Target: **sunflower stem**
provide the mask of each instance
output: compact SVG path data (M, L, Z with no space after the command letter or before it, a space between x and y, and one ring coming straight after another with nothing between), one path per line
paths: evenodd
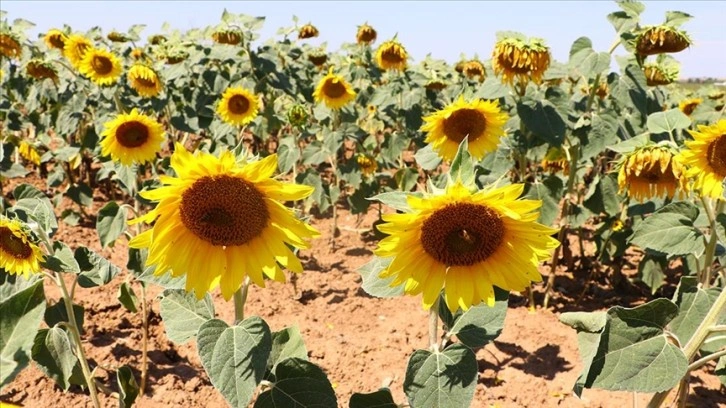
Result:
M244 319L244 308L247 298L248 294L248 290L250 282L250 278L246 277L242 285L233 295L234 299L235 319L235 324L241 323Z
M715 271L713 264L716 249L718 242L718 235L716 231L716 214L723 210L723 204L719 202L716 209L714 208L709 200L701 196L700 198L706 212L709 222L710 234L705 251L703 268L700 273L702 278L701 282L705 290L710 287L712 271Z
M148 340L149 336L148 323L147 298L146 293L146 287L145 282L139 281L141 288L141 302L142 324L142 356L141 367L140 390L142 396L145 392L145 388L148 376Z
M429 311L429 339L430 347L431 351L435 353L439 351L438 324L438 318L439 320L438 312L440 300L440 296L438 296Z

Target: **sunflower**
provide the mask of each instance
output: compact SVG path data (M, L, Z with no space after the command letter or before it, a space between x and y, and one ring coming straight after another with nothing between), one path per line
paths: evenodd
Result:
M166 64L170 65L174 65L182 62L188 58L189 54L182 50L173 50L168 53L164 56Z
M693 112L702 102L702 98L691 98L682 100L679 104L679 109L686 115L690 116Z
M156 72L148 66L142 63L137 63L130 68L127 76L128 78L129 84L140 96L148 98L158 96L162 90L162 84Z
M541 163L542 168L547 171L553 174L561 170L565 175L569 174L569 163L565 148L552 146L548 150L546 154Z
M685 32L676 28L663 25L659 26L651 26L645 27L635 39L636 49L637 54L643 56L667 53L674 53L682 51L691 45L691 40Z
M619 232L623 230L625 226L624 222L622 220L618 219L616 219L611 225L610 229L614 232Z
M313 51L308 54L308 60L312 63L317 67L320 67L324 65L327 61L327 54L324 52L320 50L315 50L317 51Z
M261 160L239 166L232 152L223 152L219 158L204 152L190 153L178 143L171 158L171 165L178 177L161 176L163 187L139 193L146 199L159 202L156 208L146 215L130 222L155 222L153 228L133 238L128 245L135 248L149 248L148 265L156 265L155 274L160 275L171 269L172 276L186 275L186 290L194 290L199 299L220 284L223 296L228 300L241 285L246 275L258 286L265 287L263 275L277 281L285 280L280 264L294 272L302 272L303 267L288 245L297 248L309 248L309 239L320 234L315 229L296 219L290 209L280 202L303 199L313 192L313 187L284 183L271 178L277 166L277 156L273 154Z
M685 164L676 156L676 152L666 145L648 145L636 149L622 158L619 163L618 181L620 194L626 194L642 203L646 199L664 196L668 198L673 198L678 190L680 196L688 190Z
M723 98L726 93L724 91L720 90L713 90L708 94L708 98L712 100L718 100L722 98Z
M726 119L721 119L718 123L709 126L699 125L697 131L689 131L694 140L685 142L686 149L682 150L678 157L688 167L687 176L695 179L694 186L702 195L723 199L724 189L723 183L726 178Z
M74 34L69 36L68 36L64 44L63 53L64 55L69 61L74 68L79 69L84 56L92 48L92 44L90 40L80 35Z
M131 51L130 56L135 60L141 60L144 56L145 53L144 53L143 49L139 48L135 48Z
M27 142L23 140L24 141L20 141L18 148L18 152L23 159L36 165L40 165L41 158L34 146Z
M293 126L300 127L306 124L308 117L308 113L303 105L296 104L290 108L287 115L289 123Z
M316 27L309 23L300 28L298 32L298 38L301 39L306 39L316 37L318 37L319 33L319 31Z
M113 42L123 43L131 40L131 38L125 34L115 31L111 32L107 34L107 39Z
M333 73L333 67L330 67L328 74L320 80L313 94L313 96L316 102L324 102L326 106L332 109L340 109L356 97L356 93L343 77Z
M366 154L361 153L357 155L356 160L359 167L364 176L369 176L373 175L376 171L378 167L377 163L374 157L372 157Z
M455 71L459 73L459 74L463 74L463 70L464 66L467 62L466 60L461 60L457 62L454 67Z
M440 91L446 88L447 84L443 81L434 78L426 82L426 84L424 85L426 89L434 91Z
M12 34L8 32L0 32L0 55L4 56L8 58L19 58L21 54L22 50L21 45L18 39Z
M358 27L356 36L356 40L358 44L365 44L367 45L373 43L377 38L377 33L375 29L366 23Z
M395 277L390 286L404 285L405 293L411 295L423 294L423 306L427 309L433 305L443 286L447 306L452 312L460 307L464 310L483 301L492 307L495 300L493 286L510 291L522 291L532 282L542 280L537 268L539 261L549 258L551 250L558 246L560 242L549 236L557 231L536 222L541 200L518 200L524 189L524 184L519 184L473 192L458 182L450 185L440 194L420 197L409 196L407 201L410 208L408 213L383 215L384 224L377 226L380 231L390 235L381 241L375 253L379 257L394 257L389 266L380 274L380 278Z
M223 93L222 98L218 104L217 111L223 121L232 125L243 126L251 122L258 115L259 103L258 97L250 91L239 87L234 88L229 88Z
M169 40L163 35L157 35L159 34L149 37L149 42L153 45L159 45Z
M459 145L467 136L469 153L479 161L486 153L496 150L500 137L504 135L504 125L508 119L507 113L501 111L498 101L486 101L479 99L467 102L461 96L458 100L445 108L423 118L424 122L421 131L429 132L424 142L431 144L433 149L438 155L446 160L452 160L456 154Z
M402 71L406 69L407 63L407 53L404 47L399 42L394 39L385 42L378 47L376 54L376 58L377 64L381 70L395 70Z
M44 41L48 47L48 48L52 48L57 49L63 51L65 43L67 39L66 35L63 31L56 29L50 29L44 36Z
M33 242L27 228L18 220L12 220L0 214L0 269L10 274L23 274L26 278L32 273L39 273L41 269L40 263L43 259L43 255L38 245Z
M467 78L472 79L477 78L481 82L485 80L486 74L484 67L480 61L476 60L470 60L465 63L462 68L462 74L466 76Z
M55 81L58 79L58 74L56 70L53 65L48 62L36 59L33 59L28 62L26 66L26 71L27 75L31 77L39 80L48 79Z
M492 56L492 66L496 75L502 74L502 80L506 83L512 84L516 78L523 82L531 79L534 83L538 84L542 82L543 75L549 66L550 62L550 52L548 47L544 44L544 40L536 38L530 38L528 42L517 38L506 38L497 42Z
M151 117L139 113L136 108L129 114L120 114L114 119L104 124L105 130L100 134L104 137L100 144L102 148L102 155L109 156L115 161L128 166L134 163L144 163L154 160L157 154L161 149L161 145L165 139L163 126Z
M239 30L226 29L224 30L219 30L213 33L212 36L213 41L219 44L235 45L239 45L242 41L243 36Z
M667 66L656 63L648 63L643 66L644 73L646 77L646 81L648 86L668 85L676 81L679 74L679 69L677 65Z
M91 81L100 86L108 86L116 83L120 77L122 72L122 65L118 57L106 50L92 48L85 53L78 68L81 73L89 78Z

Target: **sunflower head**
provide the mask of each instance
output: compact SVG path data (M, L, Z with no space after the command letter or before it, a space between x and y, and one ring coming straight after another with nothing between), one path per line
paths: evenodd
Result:
M188 58L189 54L185 51L181 50L174 50L169 52L164 56L166 64L171 65L179 64Z
M377 162L374 157L362 153L357 155L356 160L359 167L364 176L369 176L373 175L376 171L378 167Z
M726 119L721 119L716 124L708 126L698 125L698 131L689 131L694 140L685 142L685 148L681 152L678 157L688 168L687 176L694 179L694 189L699 191L702 196L724 199L724 182L726 178Z
M243 35L240 30L230 29L222 29L216 31L212 34L212 38L214 42L220 44L235 45L239 45L242 43Z
M20 58L22 52L22 48L19 39L15 35L8 31L0 31L0 55L11 59L15 59Z
M480 61L476 60L470 60L465 63L462 68L462 74L466 76L467 78L472 79L478 78L479 82L483 82L486 76L486 72L483 65Z
M697 107L704 101L700 98L689 98L682 100L679 104L679 109L686 115L690 116Z
M376 54L376 60L379 68L384 71L389 70L400 71L404 71L407 66L408 55L405 49L396 39L385 42L378 47Z
M463 74L463 70L465 65L467 62L466 60L461 60L457 62L454 67L455 71L459 73L459 74Z
M333 67L330 67L328 74L320 80L313 94L313 96L316 102L323 102L328 107L332 109L339 109L356 98L356 93L351 86L345 80L342 76L333 73Z
M293 126L298 127L304 126L307 122L308 118L308 113L306 109L301 105L297 104L292 106L288 112L288 119L289 123Z
M122 65L118 57L112 53L106 50L91 48L84 54L78 70L96 84L100 86L105 86L115 84L121 76L122 70Z
M679 74L679 70L678 66L667 66L657 63L646 63L643 68L647 83L648 86L668 85L676 81Z
M569 163L567 155L565 149L561 147L551 146L548 150L546 154L541 163L542 168L546 171L552 174L561 171L566 175L569 174Z
M128 35L115 31L111 32L107 34L107 39L113 42L123 43L126 42L130 41L131 39Z
M328 58L327 55L328 54L321 50L314 50L308 54L308 60L312 63L317 67L321 67L322 66L326 63Z
M153 45L159 45L163 43L168 41L167 37L166 36L157 34L158 35L154 35L149 38L149 42Z
M163 88L160 78L154 70L147 65L142 63L135 63L129 70L127 76L129 85L142 97L149 98L155 97L159 95Z
M301 27L298 32L298 38L301 39L307 39L311 38L318 37L319 33L319 30L313 25L309 23Z
M726 93L724 91L716 89L709 92L708 97L711 100L718 100L723 98Z
M314 192L312 187L281 182L271 177L277 168L277 155L271 155L261 160L240 165L232 152L224 152L218 157L198 151L193 155L178 143L171 158L171 166L178 177L166 176L162 177L163 187L139 193L145 198L158 202L157 207L144 216L130 222L154 222L153 227L129 241L132 248L149 248L148 265L156 265L155 272L159 276L171 270L172 277L186 275L186 288L200 298L219 285L225 299L230 299L247 277L258 286L265 287L264 276L279 281L286 281L281 266L298 273L303 271L303 267L291 248L310 248L309 239L320 234L315 229L297 219L290 208L286 207L282 202L302 199Z
M62 50L64 49L65 42L67 38L66 34L62 31L58 29L50 29L44 36L44 41L48 48Z
M18 149L20 156L27 161L36 165L36 166L40 165L41 157L35 147L23 139L19 144Z
M110 156L115 161L127 166L137 163L144 163L152 161L156 158L156 154L161 150L161 146L165 139L164 127L152 117L139 113L137 109L133 109L130 114L120 114L115 118L104 125L105 129L101 134L103 138L100 143L103 156Z
M434 91L440 91L446 88L447 86L446 82L435 78L426 82L426 84L424 85L426 89Z
M676 152L668 145L658 144L660 145L648 145L640 147L622 157L618 164L618 175L619 193L628 195L632 198L641 202L651 198L662 197L673 198L677 193L679 197L688 192L688 188L685 164L676 156Z
M377 111L377 107L375 105L371 104L370 103L367 107L367 111L369 116L370 116L374 115Z
M635 46L637 54L643 56L667 53L674 53L682 51L691 45L691 41L686 32L670 26L664 25L652 26L644 27L635 39Z
M79 69L84 56L87 52L93 48L91 41L85 37L77 34L73 34L68 36L64 44L63 53L64 55L69 61L74 68Z
M610 227L611 231L615 232L619 232L623 230L625 226L625 225L623 221L619 219L616 219L611 225Z
M39 59L32 59L27 63L26 67L26 71L27 75L38 80L49 79L56 81L58 80L58 75L57 71L54 66L50 63Z
M596 95L602 100L603 100L607 97L609 93L609 89L608 85L606 81L601 81L598 86L595 92Z
M0 215L0 269L10 274L16 275L21 274L27 278L33 273L38 273L42 270L40 264L44 257L39 247L34 241L27 227L17 219L12 220L1 214Z
M132 50L130 54L133 59L136 60L140 60L145 57L144 56L145 54L143 49L137 47Z
M373 43L377 38L377 33L375 29L366 23L358 27L356 36L356 40L358 44L365 44L367 45Z
M428 132L425 142L430 144L435 152L445 160L452 160L455 156L460 143L468 137L468 150L471 155L478 160L482 158L489 152L496 150L499 140L505 133L504 126L508 119L507 114L501 110L497 101L487 101L479 99L468 102L461 96L457 101L423 118L424 123L420 130Z
M244 126L254 120L258 113L259 107L259 98L250 91L239 87L229 88L224 92L220 101L217 107L217 112L225 123L237 126Z
M530 38L527 42L519 38L510 37L499 40L496 44L492 57L492 66L496 75L502 75L503 82L512 84L516 78L524 82L531 80L535 83L541 83L544 73L550 65L550 53L549 48L545 45L544 40L537 38Z

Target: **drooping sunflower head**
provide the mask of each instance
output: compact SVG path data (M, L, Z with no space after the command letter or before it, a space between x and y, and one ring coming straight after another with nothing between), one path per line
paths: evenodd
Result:
M36 165L36 166L40 165L41 157L35 147L23 139L19 144L18 149L20 156L27 161L32 163Z
M357 154L356 160L359 167L364 176L370 176L374 174L378 167L377 160L373 157L363 153Z
M63 53L70 63L75 69L79 69L84 56L89 50L93 48L91 41L85 37L77 34L73 34L68 36L64 44Z
M569 174L569 161L565 149L562 147L551 146L548 150L541 163L543 170L553 174L557 172L562 171L565 175Z
M140 60L145 57L144 56L145 54L143 49L136 47L138 48L135 48L131 51L130 56L135 60Z
M318 37L319 33L319 31L316 27L309 23L301 27L298 32L298 38L301 39L307 39L311 38Z
M113 42L123 43L131 40L131 39L128 35L116 31L112 31L107 34L107 39Z
M364 44L368 45L374 42L377 38L377 33L375 29L366 23L358 27L356 36L356 40L358 44Z
M57 49L63 51L65 43L67 38L66 34L62 31L58 29L50 29L44 36L44 41L47 46L52 49Z
M23 274L27 279L32 273L37 273L41 272L41 268L40 263L44 257L39 247L34 241L27 227L17 219L10 219L0 213L0 268L7 273L15 275Z
M447 86L446 82L443 81L435 78L432 79L426 82L425 87L426 89L434 91L440 91L446 88Z
M129 114L120 114L115 118L104 125L105 129L102 133L103 138L100 143L103 156L110 156L116 162L129 166L135 163L144 163L152 161L156 158L156 154L161 150L161 146L165 139L165 133L162 125L153 118L139 112L134 108Z
M385 42L378 47L376 54L376 60L379 68L384 71L388 70L403 71L406 69L408 56L407 52L403 46L396 39Z
M167 37L163 35L158 34L150 36L149 38L149 42L153 45L159 45L163 43L168 41Z
M526 82L530 80L537 84L541 83L544 73L550 65L550 53L549 48L545 45L544 40L537 38L530 38L527 42L519 38L505 38L498 41L495 46L492 57L492 66L496 75L502 75L502 81L509 84L513 83L515 79Z
M680 70L678 66L667 66L657 63L646 63L643 67L644 73L646 77L646 81L648 86L668 85L676 81Z
M122 73L122 64L118 57L109 51L100 49L92 48L85 53L82 59L78 70L96 84L100 86L105 86L115 84L119 79Z
M466 76L467 78L472 79L478 78L479 82L483 82L486 76L486 72L484 66L480 61L476 60L469 60L463 65L462 70L462 74Z
M292 106L288 112L288 119L291 125L296 127L300 127L306 124L308 119L308 113L306 109L301 105L297 104Z
M690 116L697 107L704 101L700 98L689 98L682 100L679 104L679 109L686 115Z
M49 79L55 81L58 79L58 75L57 71L54 66L50 63L39 59L32 59L27 63L26 67L26 71L27 75L38 80Z
M675 53L683 50L690 46L692 42L686 32L670 26L662 25L658 26L650 26L644 27L635 39L636 51L639 55L645 56L666 53Z
M327 62L328 58L327 53L321 50L313 50L315 51L311 51L308 55L308 60L313 63L316 67L321 67Z
M673 198L677 194L681 196L688 191L688 187L685 164L676 156L676 152L669 145L648 145L640 147L622 157L618 164L618 175L619 193L628 195L639 202L652 198L661 197Z
M20 58L22 52L22 48L20 42L16 36L8 31L0 31L0 55L11 59L15 59Z
M722 119L710 126L698 125L698 131L689 131L694 140L685 142L685 147L677 157L688 167L687 176L694 179L694 189L699 191L702 196L724 199L724 182L726 178L726 119Z
M455 156L460 143L468 136L468 150L471 155L478 160L496 149L500 139L505 133L504 126L508 119L508 115L500 109L498 101L487 101L479 99L468 102L461 96L457 101L423 118L424 123L420 130L428 132L425 142L430 144L435 152L445 160L452 160Z
M459 73L459 74L463 74L463 70L465 65L467 62L466 60L461 60L457 62L454 67L455 71Z
M258 113L259 107L259 97L250 91L240 87L229 88L224 92L220 101L217 107L217 112L225 123L237 126L243 126L254 120Z
M394 257L388 267L380 274L381 278L394 277L391 286L403 285L405 293L411 295L423 294L423 306L428 309L434 304L442 288L447 306L452 312L460 308L465 310L482 302L494 306L494 286L509 291L522 291L533 282L542 280L537 268L540 261L546 259L559 244L551 235L556 231L536 222L541 201L519 199L525 186L521 184L473 192L458 182L449 185L443 193L421 197L408 196L409 213L383 215L384 224L377 226L380 231L390 235L381 240L375 254L382 257Z
M150 98L158 96L161 92L163 88L161 81L155 70L143 63L135 63L129 70L127 76L129 85L142 97Z
M313 94L315 101L319 103L322 102L328 107L332 109L339 109L356 98L356 93L351 86L345 80L342 76L333 73L333 67L330 67L328 74L320 80Z
M188 58L189 54L185 51L177 49L178 50L172 50L166 53L164 57L166 64L171 65L179 64Z
M315 229L297 219L290 208L286 207L282 202L302 199L311 194L313 187L284 183L271 177L277 168L277 155L271 155L261 160L240 165L231 152L224 152L218 157L203 152L189 153L181 144L177 144L170 163L178 177L162 176L163 187L140 193L143 197L158 203L154 210L132 222L155 222L153 227L130 241L131 248L149 248L148 265L155 265L157 276L171 271L172 276L186 275L186 288L200 298L219 285L224 298L229 300L247 276L259 287L265 287L264 276L277 281L286 281L281 266L298 273L303 271L302 265L290 248L310 248L309 240L319 234Z
M243 33L239 30L235 29L221 29L214 32L212 36L213 41L219 44L236 45L241 45L243 37Z
M708 97L711 100L718 100L723 98L726 93L726 92L717 89L709 92Z

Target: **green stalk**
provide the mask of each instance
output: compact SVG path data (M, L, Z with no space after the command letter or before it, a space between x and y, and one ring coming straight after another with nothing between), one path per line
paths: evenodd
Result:
M233 297L234 301L235 317L235 324L244 321L244 307L247 299L249 286L250 282L250 278L246 277L241 287L234 293Z
M432 352L439 352L438 329L438 318L439 320L438 312L440 300L440 295L431 307L429 311L429 324L428 328L429 334L429 340L430 348Z
M704 263L699 275L702 278L701 283L705 289L709 289L711 282L711 275L715 268L713 268L713 262L715 257L715 253L718 242L718 235L716 231L717 226L716 215L722 211L723 211L723 200L717 203L715 211L709 200L701 196L700 198L706 212L709 222L710 232L710 236L707 243L704 255Z

